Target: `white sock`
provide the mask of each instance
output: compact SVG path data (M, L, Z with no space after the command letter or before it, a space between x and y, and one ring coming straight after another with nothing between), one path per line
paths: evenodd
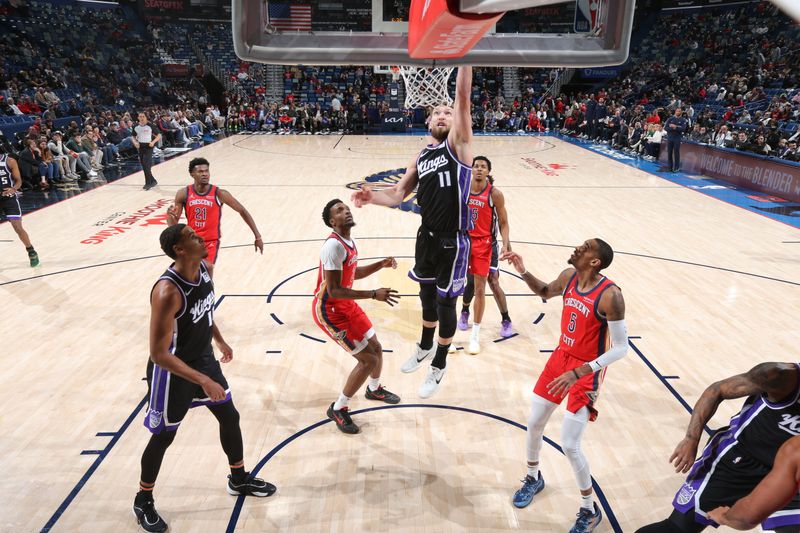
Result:
M531 478L535 480L538 479L539 471L539 465L537 462L534 466L530 463L528 463L528 474Z
M373 391L379 390L378 389L380 385L380 379L378 378L370 378L369 381L368 386L369 390L375 392Z
M479 337L480 325L479 323L473 323L473 327L471 337L473 339L478 340Z
M581 508L589 510L594 512L593 499L593 493L585 496L581 494Z
M333 409L336 410L340 410L344 407L347 407L348 402L351 398L341 393L338 398L334 404Z

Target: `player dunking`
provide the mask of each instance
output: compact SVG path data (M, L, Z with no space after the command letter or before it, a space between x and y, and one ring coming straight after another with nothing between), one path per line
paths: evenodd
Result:
M475 303L475 317L467 351L472 355L480 352L479 332L485 308L485 292L493 261L495 268L494 273L497 274L497 240L496 236L498 226L503 240L502 253L510 251L509 229L504 196L494 183L489 174L491 170L491 161L484 156L475 156L473 163L473 174L469 203L474 228L469 231L471 243L471 252L469 266L470 279L463 298L463 307L458 326L462 330L468 328L469 307L473 294ZM506 309L502 321L501 336L510 337L511 324Z
M312 304L312 315L316 324L359 362L349 375L342 392L336 401L330 405L327 414L342 432L350 434L358 433L360 429L352 420L349 413L348 402L369 377L369 381L365 394L366 398L392 404L400 403L400 398L380 385L382 365L382 347L376 336L371 322L362 309L354 300L371 298L393 306L398 300L397 291L389 288L370 290L352 290L353 280L365 278L383 268L397 268L397 262L391 257L366 266L358 267L358 253L355 242L351 239L351 229L355 224L350 209L338 198L327 203L322 212L323 222L333 230L325 242L321 252L317 283Z
M22 185L21 175L16 160L1 152L0 153L0 209L4 214L15 232L25 247L28 254L30 266L35 268L39 263L39 257L32 244L27 232L22 225L22 212L17 194Z
M521 257L512 251L500 256L501 260L508 259L534 293L545 299L559 295L563 297L560 338L558 346L549 359L535 386L527 427L526 441L528 472L521 487L514 495L513 504L520 509L530 504L534 495L544 489L544 480L539 470L539 458L545 425L564 396L568 394L567 409L562 425L561 446L572 467L581 495L581 504L576 521L569 533L587 533L593 531L602 520L601 508L594 502L589 464L581 449L581 441L588 422L596 419L597 411L595 405L607 366L626 355L628 347L627 334L624 318L625 306L621 290L601 273L613 261L613 249L601 239L591 239L576 248L567 262L573 266L563 271L556 280L548 284L536 278L526 270ZM612 345L608 349L609 332Z
M210 175L209 162L203 158L193 158L189 164L189 171L195 183L178 191L173 205L168 210L168 225L177 224L180 219L181 211L185 211L188 225L199 235L204 239L206 247L209 253L206 262L209 273L212 277L215 263L217 259L221 234L220 225L223 205L227 205L240 214L242 218L252 231L255 238L254 245L256 250L263 254L263 241L252 217L245 207L229 192L214 185L210 184Z
M413 372L427 359L433 357L430 369L418 392L420 397L428 398L435 392L445 373L447 353L456 329L456 299L464 290L469 257L470 243L467 231L472 227L468 205L472 168L466 161L472 162L472 133L470 100L472 77L472 66L458 68L454 107L439 105L434 108L429 123L430 134L437 143L426 146L409 165L403 177L394 187L380 191L373 191L365 187L353 194L352 199L357 207L369 204L396 206L417 186L417 202L421 209L421 225L417 233L414 266L409 273L410 277L420 283L420 296L422 311L422 331L420 340L411 356L401 367L402 372ZM432 342L438 321L439 331L437 346Z
M243 445L238 412L233 404L227 382L214 355L211 340L215 340L222 353L221 362L229 363L234 354L213 321L214 287L203 260L208 254L204 241L189 226L178 224L165 229L160 236L161 250L175 261L159 278L151 291L150 356L147 367L149 403L143 424L153 433L141 457L140 489L135 498L133 507L138 523L148 532L163 532L168 526L154 508L153 490L165 452L174 440L179 425L191 407L205 405L220 423L220 441L229 461L231 474L228 479L227 492L233 495L271 496L275 491L275 486L249 474L244 470Z
M698 533L710 525L716 527L713 511L722 506L729 506L752 491L770 471L779 448L795 435L800 434L800 364L771 362L757 365L746 373L733 376L710 385L703 393L695 405L685 437L677 446L670 459L678 472L689 474L673 500L673 511L666 520L639 528L636 533ZM761 517L763 529L783 533L797 533L800 529L800 497L795 489L791 497L780 501L781 509ZM722 401L747 397L740 412L731 418L728 426L716 431L706 444L698 459L697 452L699 442L705 427Z

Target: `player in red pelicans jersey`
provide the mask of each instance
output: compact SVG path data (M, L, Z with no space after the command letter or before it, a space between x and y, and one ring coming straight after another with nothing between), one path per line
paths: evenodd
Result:
M322 215L324 223L334 230L325 241L321 252L317 283L312 304L312 315L315 322L322 330L359 362L351 372L338 399L329 406L327 414L342 432L353 434L359 432L359 427L351 420L347 404L369 377L366 398L392 404L400 403L400 398L380 385L382 363L382 347L376 336L371 322L359 305L353 300L370 298L385 302L391 306L397 303L399 297L396 290L385 288L370 290L356 290L352 288L354 280L366 277L383 268L397 268L397 262L391 257L359 268L356 244L351 238L351 228L355 225L350 208L338 199L333 199L324 207Z
M463 306L459 327L466 330L469 314L468 307L474 294L475 308L475 316L467 352L475 355L480 352L479 333L485 307L485 290L493 258L497 259L496 248L496 235L498 226L503 242L502 253L510 251L509 229L503 193L494 184L489 175L491 171L491 162L484 156L476 156L473 161L473 176L469 200L469 207L474 228L469 233L471 244L471 253L468 271L470 277L463 298Z
M227 205L240 214L243 219L253 232L255 239L254 243L255 249L263 254L263 241L252 217L243 205L229 192L214 185L210 184L210 175L209 162L203 158L193 158L189 164L189 172L193 179L194 183L178 191L173 205L168 210L167 225L174 225L178 223L182 212L186 213L187 224L200 236L204 239L208 255L206 259L209 275L213 275L214 266L217 258L221 234L220 225L223 205Z
M563 296L560 343L549 359L535 386L527 427L526 444L528 459L528 473L521 488L515 493L513 502L516 507L526 507L532 500L533 496L544 488L544 481L539 469L539 457L545 425L564 396L568 396L567 409L562 426L561 446L573 469L581 494L581 506L571 533L587 533L593 531L603 518L600 509L594 501L589 465L581 449L581 439L588 422L595 420L597 415L596 402L606 366L627 354L627 332L624 319L625 307L621 290L600 272L613 261L613 249L601 239L594 238L586 241L575 249L568 261L572 266L561 273L556 280L548 284L538 279L527 271L520 256L513 252L508 252L499 257L509 261L534 293L545 299L559 295Z

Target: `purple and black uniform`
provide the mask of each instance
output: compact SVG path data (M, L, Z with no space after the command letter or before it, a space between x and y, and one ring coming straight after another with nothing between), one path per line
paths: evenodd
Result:
M0 213L4 214L8 220L20 220L22 216L20 203L17 195L9 197L4 196L0 197ZM14 187L13 177L7 163L8 156L4 154L0 154L0 190Z
M472 168L456 158L447 140L437 145L430 145L423 149L417 159L418 182L417 202L421 209L421 225L417 234L414 266L409 272L409 277L421 283L435 283L439 294L445 297L456 297L464 292L470 253L470 240L467 231L472 228L471 212L468 205L472 175Z
M695 521L700 524L717 526L706 513L720 506L731 506L739 499L749 494L771 469L778 450L785 441L800 434L800 383L797 388L789 397L778 403L770 403L765 396L751 396L747 398L740 412L732 418L728 426L717 431L708 441L701 456L696 460L683 485L673 500L673 507L685 515L694 512ZM783 509L769 516L762 524L762 529L769 530L784 526L800 525L800 495L796 495Z
M205 263L201 263L199 279L195 284L184 279L171 266L162 274L157 283L163 280L173 283L182 295L183 305L175 317L175 331L170 351L190 367L210 377L226 390L226 398L218 402L211 401L200 386L184 379L149 361L147 368L147 378L149 389L149 402L143 423L154 435L164 431L176 431L189 408L204 405L217 405L230 401L231 395L227 382L215 357L211 343L215 299L213 282L208 273Z

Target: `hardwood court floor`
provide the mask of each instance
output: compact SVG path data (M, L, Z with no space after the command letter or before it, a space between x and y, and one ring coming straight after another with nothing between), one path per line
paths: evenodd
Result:
M9 225L0 226L0 297L3 301L1 386L6 399L0 417L0 531L37 531L52 523L54 531L135 531L130 509L139 474L139 457L149 435L142 425L150 287L169 262L157 246L165 209L178 188L188 183L188 160L201 155L210 159L213 182L231 191L254 215L266 243L264 256L254 255L249 230L234 212L226 209L216 279L218 325L234 351L234 361L224 368L241 414L247 465L280 486L274 498L238 501L224 492L228 464L217 441L215 420L203 410L192 410L167 454L156 491L157 505L173 531L395 531L567 531L578 508L577 490L567 460L557 451L563 410L558 410L547 428L542 467L548 486L529 509L516 510L509 501L525 472L524 425L533 385L558 337L560 298L543 305L514 275L501 275L518 336L498 344L499 313L489 297L479 356L453 355L439 393L427 402L415 397L425 370L407 376L398 370L418 335L420 317L415 285L406 277L419 217L409 212L372 206L356 211L355 235L363 262L388 255L398 256L400 267L357 283L361 287L396 286L405 297L396 309L371 301L363 303L386 350L383 383L404 398L403 405L354 415L364 432L346 437L322 422L353 360L324 338L311 320L310 303L321 240L329 233L319 217L323 205L334 196L350 201L346 185L405 165L424 143L420 137L239 137L230 138L155 167L160 186L146 193L140 173L27 216L24 222L42 258L42 267L32 270ZM564 268L572 246L598 235L618 252L607 274L623 288L633 351L609 370L599 406L601 418L587 430L583 445L602 495L606 517L599 531L628 531L665 517L681 480L666 461L690 419L680 400L692 405L708 383L765 361L797 359L800 262L796 230L551 137L477 137L474 152L491 158L498 186L506 193L513 245L536 275L551 280ZM723 424L741 402L722 405L714 424ZM353 410L381 407L360 396L351 401Z

